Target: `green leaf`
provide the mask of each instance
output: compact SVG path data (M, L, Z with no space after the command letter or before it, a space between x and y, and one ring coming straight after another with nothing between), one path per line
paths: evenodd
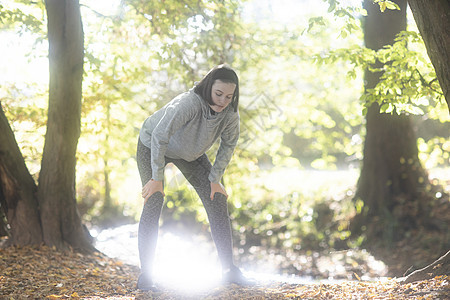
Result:
M367 115L368 108L366 107L365 106L362 110L362 114L363 116Z
M396 10L400 10L400 7L398 6L399 5L391 1L387 0L385 1L387 9Z
M381 105L380 110L380 112L386 112L389 107L389 103L383 103L385 104Z
M335 10L336 8L336 1L332 0L330 1L329 2L329 6L328 11L329 13Z

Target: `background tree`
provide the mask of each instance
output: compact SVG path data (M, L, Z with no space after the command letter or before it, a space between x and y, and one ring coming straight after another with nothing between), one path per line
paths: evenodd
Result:
M75 179L76 151L80 130L81 93L84 53L83 32L79 5L79 1L59 1L49 0L45 2L48 20L49 55L50 77L49 105L46 137L38 188L31 182L18 147L5 124L7 151L2 152L2 194L7 205L3 206L10 223L12 236L10 240L11 244L30 244L43 242L50 246L54 246L60 249L70 246L84 250L91 250L90 236L82 225L77 209L75 195ZM16 165L5 164L5 159L13 158ZM24 231L29 234L21 236ZM39 218L35 217L38 212ZM13 169L18 168L18 172ZM11 191L12 187L16 189Z
M77 209L76 202L75 174L76 166L76 152L80 131L80 123L84 50L84 40L79 1L64 1L46 0L46 7L48 18L49 57L50 75L48 121L37 195L40 205L44 242L48 245L63 248L65 242L76 248L89 249L90 245L87 232L83 228Z
M423 191L428 181L427 175L418 158L417 142L409 116L392 113L380 113L380 107L379 103L374 103L368 109L363 163L355 199L361 199L364 203L364 208L354 224L355 228L367 227L367 237L370 242L377 241L381 236L383 242L388 244L400 237L407 231L418 226L422 215L426 220L428 211ZM400 9L381 12L379 6L371 1L365 1L364 6L367 11L367 16L364 21L364 39L366 47L376 51L388 45L392 45L397 34L406 29L406 1L397 1ZM382 63L378 62L365 72L365 89L373 89L377 84L382 73ZM357 233L356 229L351 233Z

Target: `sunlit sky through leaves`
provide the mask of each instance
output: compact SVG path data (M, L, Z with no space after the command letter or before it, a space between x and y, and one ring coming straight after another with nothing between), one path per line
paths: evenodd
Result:
M28 33L23 33L21 36L14 32L2 31L0 37L3 42L0 45L0 82L6 83L6 82L18 84L28 82L34 82L38 84L46 84L48 80L47 42L43 41L42 43L34 44L34 38ZM300 23L308 24L308 16L312 13L324 13L329 5L325 1L309 0L260 0L258 1L249 1L245 4L243 14L244 18L259 22L263 22L269 19L281 24ZM118 13L118 8L120 4L121 0L81 0L82 10L82 14L87 7L104 15L113 15ZM357 5L362 1L354 0L346 0L340 2L344 5ZM90 20L84 20L85 26ZM38 51L32 51L34 46Z

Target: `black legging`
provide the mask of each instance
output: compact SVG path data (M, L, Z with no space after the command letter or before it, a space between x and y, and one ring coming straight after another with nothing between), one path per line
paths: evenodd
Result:
M226 196L220 193L216 193L213 200L210 199L211 188L208 176L212 167L205 153L197 160L190 162L180 159L175 159L165 158L165 164L172 162L183 174L190 184L194 187L202 202L206 210L211 229L212 237L215 243L219 258L223 269L226 270L233 266L232 251L232 238L230 222L227 207L227 201ZM140 219L138 233L138 245L141 268L141 272L151 274L158 235L159 221L164 200L163 196L159 191L150 196L143 208L142 214ZM151 150L147 147L139 140L137 148L137 163L143 187L152 177L151 160Z

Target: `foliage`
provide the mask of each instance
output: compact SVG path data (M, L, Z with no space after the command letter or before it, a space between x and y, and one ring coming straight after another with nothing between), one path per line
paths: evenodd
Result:
M19 84L10 83L0 86L0 95L4 95L0 99L5 110L5 115L10 121L10 125L14 132L17 140L19 141L21 150L28 167L31 174L36 175L40 168L40 159L42 154L43 140L45 133L45 123L47 118L46 114L47 108L40 103L45 103L45 96L46 90L42 91L42 88L33 83L23 86Z
M366 114L368 107L375 102L380 104L380 112L389 113L403 113L422 116L415 118L418 130L420 157L428 168L448 166L449 162L449 153L447 145L448 140L449 120L445 101L433 67L429 59L422 39L414 25L410 24L408 30L398 34L393 45L387 46L377 51L366 48L360 43L348 44L343 47L331 47L327 50L322 51L314 56L315 62L324 67L343 62L352 66L347 73L348 79L352 81L360 76L360 72L365 70L369 72L379 72L380 80L376 87L372 89L368 89L361 93L360 101L363 106L362 113ZM345 19L344 24L356 24L359 31L359 19L367 14L362 8L355 8L343 7L339 1L329 0L329 12L333 12L336 18ZM399 8L389 1L374 1L380 4L380 10ZM442 130L420 130L428 122L435 124L436 128L442 128ZM342 9L347 13L339 13ZM434 137L429 136L434 132Z
M394 9L400 10L399 6L394 2L389 0L374 0L374 3L378 3L380 7L380 11L383 12L387 9L396 10Z
M40 167L40 159L42 154L43 142L43 137L45 133L47 106L48 101L47 96L48 86L42 86L36 81L32 80L24 74L21 74L22 81L13 81L14 77L7 76L0 87L0 98L7 117L18 141L23 155L28 166L30 173L36 177ZM42 49L43 39L45 35L45 22L43 22L44 6L41 2L30 5L29 1L14 0L0 5L0 30L7 35L17 32L19 36L25 39L30 39L33 41L27 44L30 48L25 58L30 61L40 57L42 54ZM4 38L10 39L11 35Z
M423 42L417 32L406 31L408 32L401 32L397 37L394 44L378 51L376 59L383 64L383 68L371 69L372 72L382 72L380 83L373 89L368 90L367 94L360 99L369 105L374 102L381 104L380 111L389 113L395 111L398 113L402 111L414 114L424 114L423 109L427 109L435 106L440 102L444 101L443 93L437 80L435 72L429 61L427 56L423 55L424 49L420 52L413 48L423 47Z
M328 2L328 13L334 15L334 21L341 20L339 21L344 21L341 26L340 33L339 37L344 38L350 35L355 34L355 32L361 31L361 26L359 18L362 16L366 16L367 12L359 6L347 6L343 5L340 1L334 0L323 0L324 2ZM312 20L314 25L315 20L321 20L318 24L322 26L326 25L328 26L330 25L322 21L323 19L325 17L315 17L310 19L310 26L309 31L311 27L311 22Z
M263 171L242 177L233 184L232 195L233 206L230 207L230 214L237 233L236 242L246 252L255 246L272 249L291 249L295 251L320 251L326 249L341 249L350 246L358 246L362 241L357 241L353 244L347 240L350 234L348 227L349 218L354 212L354 207L351 200L353 193L351 186L356 177L347 171L317 171L315 175L310 171L294 171L287 169L280 169L276 171Z
M393 44L376 51L361 46L332 50L328 53L319 55L315 57L317 63L322 64L327 64L335 62L339 60L345 60L351 62L355 68L367 69L371 72L381 72L380 81L374 89L369 89L361 96L361 100L366 107L364 113L372 103L377 102L381 105L380 111L390 113L396 111L397 113L404 112L415 114L424 114L423 109L430 110L441 102L442 106L443 94L437 81L435 72L426 56L424 56L423 42L417 32L406 31L400 33ZM351 78L355 78L356 75L355 70L351 70L346 74ZM378 61L384 64L382 67L372 67Z
M29 31L36 33L42 34L45 23L41 20L45 9L43 1L33 3L33 5L30 5L29 1L21 0L14 0L9 2L6 4L0 4L0 29L4 30L7 29L12 29L17 30L22 33Z
M381 76L380 81L374 89L367 90L361 97L362 102L367 108L376 101L381 105L381 112L405 112L413 114L424 114L424 109L429 111L435 106L444 104L443 94L438 82L433 68L426 52L422 38L416 29L405 31L398 34L393 45L388 45L377 51L372 50L359 45L334 49L316 56L316 62L320 64L329 64L341 60L349 62L356 68L373 72L380 72ZM346 24L353 24L352 28L360 29L358 17L368 14L363 9L352 7L342 7L339 1L329 0L329 12L333 12L336 17L346 17ZM375 0L380 6L381 11L388 9L399 9L398 5L391 1L381 0ZM355 70L350 70L348 74L349 78L356 78ZM382 67L376 66L377 62L383 63Z

